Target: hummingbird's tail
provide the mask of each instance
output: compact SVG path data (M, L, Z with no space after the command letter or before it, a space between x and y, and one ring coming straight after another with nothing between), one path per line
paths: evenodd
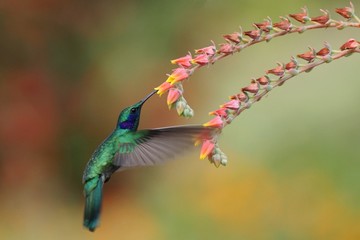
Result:
M84 220L83 225L91 231L93 232L98 225L99 224L99 220L101 208L102 198L102 194L103 182L104 184L103 178L100 176L91 179L86 182L84 188L84 192L86 200L85 203Z

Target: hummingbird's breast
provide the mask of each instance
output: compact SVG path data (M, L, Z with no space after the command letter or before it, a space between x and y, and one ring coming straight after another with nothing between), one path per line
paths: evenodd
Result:
M87 164L83 174L83 182L85 182L89 179L91 179L100 175L105 175L106 180L110 177L113 172L118 168L112 164L115 155L117 151L117 148L114 134L112 134L102 142L97 148L92 155L88 163Z

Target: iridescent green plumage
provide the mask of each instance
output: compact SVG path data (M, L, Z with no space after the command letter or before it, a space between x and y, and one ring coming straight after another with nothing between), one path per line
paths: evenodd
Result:
M84 224L90 231L94 231L99 222L102 196L102 191L103 183L109 180L112 174L117 170L141 166L149 166L164 162L194 145L194 141L205 138L209 138L214 129L204 127L200 125L192 125L142 130L137 130L140 118L141 108L144 102L156 92L156 90L139 102L125 109L120 113L116 128L100 145L94 152L87 165L83 173L84 193L86 198L84 216Z

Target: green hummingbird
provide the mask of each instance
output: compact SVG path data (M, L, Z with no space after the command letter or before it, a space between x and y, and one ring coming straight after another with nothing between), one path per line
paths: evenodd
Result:
M189 125L152 129L137 130L139 124L142 105L158 90L155 90L143 99L135 104L122 110L118 118L117 124L114 130L97 148L92 155L86 166L83 174L83 178L85 201L84 220L83 225L91 231L95 230L99 223L102 198L102 192L103 184L108 181L114 172L134 167L154 165L166 161L177 154L184 152L198 140L209 138L213 132L214 128L205 127L201 125Z

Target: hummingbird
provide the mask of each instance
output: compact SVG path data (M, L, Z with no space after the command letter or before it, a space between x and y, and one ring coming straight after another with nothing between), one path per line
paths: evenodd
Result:
M88 229L93 232L99 224L100 214L102 202L102 195L103 185L109 180L113 173L117 171L135 167L155 165L164 162L181 153L189 149L198 140L209 138L214 130L214 128L197 125L187 125L150 129L138 130L142 105L158 90L155 90L140 101L122 110L120 114L115 128L111 134L98 146L92 155L86 166L83 174L83 178L85 201L84 218L83 225Z

